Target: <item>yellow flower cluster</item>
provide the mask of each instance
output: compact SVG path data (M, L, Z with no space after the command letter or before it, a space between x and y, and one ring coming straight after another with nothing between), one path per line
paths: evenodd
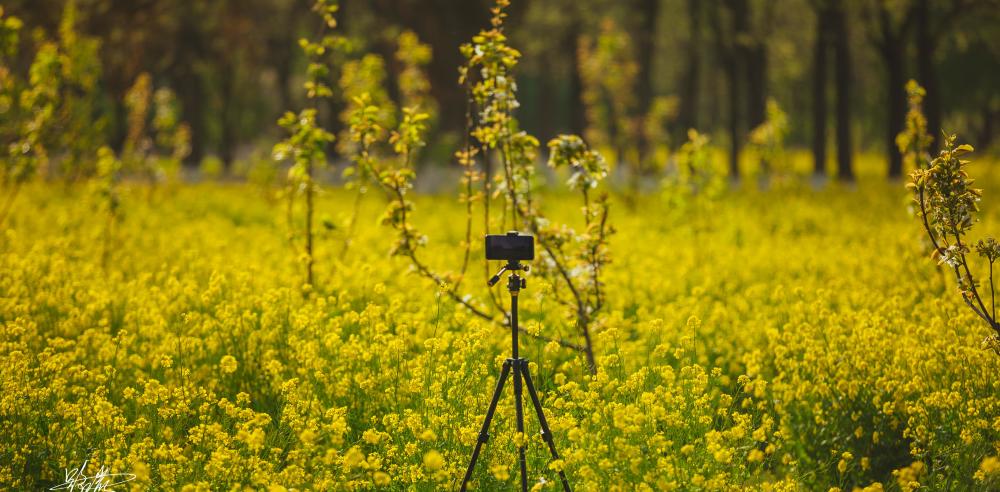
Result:
M432 490L458 488L501 363L510 349L506 330L471 315L387 253L391 240L371 216L360 216L350 250L342 256L341 227L319 233L314 251L315 283L303 296L298 255L285 241L281 209L258 199L248 186L190 185L149 202L141 189L123 185L120 236L103 262L103 222L89 213L87 191L34 185L26 188L0 237L0 488L24 490L58 485L74 466L137 475L126 487L145 489ZM531 488L555 489L561 469L577 490L900 490L991 489L1000 481L1000 359L979 346L986 333L953 293L954 284L922 256L921 232L901 207L906 192L886 185L862 185L856 190L732 191L696 220L669 214L616 212L619 231L609 246L614 261L607 270L607 306L593 328L598 374L591 376L583 354L534 338L521 338L562 459L552 462L530 411L524 435L517 434L508 386L473 480L477 490L510 490L519 481L514 443L526 443ZM419 228L434 233L425 253L432 266L447 269L464 234L462 205L443 198L416 196ZM573 318L547 301L555 287L533 277L521 297L522 320L532 333L575 341ZM348 222L353 196L331 189L315 205L335 223ZM558 220L571 220L579 211L559 191L542 194ZM488 301L485 281L471 276L468 281L474 303ZM637 210L656 210L665 198L651 194Z

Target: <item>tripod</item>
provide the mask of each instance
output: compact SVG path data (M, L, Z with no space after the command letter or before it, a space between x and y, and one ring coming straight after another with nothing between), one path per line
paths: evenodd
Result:
M524 431L524 418L522 400L522 382L526 386L540 425L542 438L547 444L553 460L559 459L547 421L544 415L541 403L530 375L527 359L519 358L518 335L518 295L520 290L526 288L526 281L516 272L528 270L528 266L520 264L519 260L508 260L507 264L490 279L488 284L493 287L505 272L510 273L507 286L511 297L511 311L510 322L512 342L512 356L504 362L475 447L460 490L464 492L472 475L483 444L487 442L489 437L489 427L506 381L513 371L513 381L517 431L523 435ZM527 474L524 442L518 444L518 457L522 491L527 491ZM560 470L559 475L564 491L568 492L571 490L564 472Z

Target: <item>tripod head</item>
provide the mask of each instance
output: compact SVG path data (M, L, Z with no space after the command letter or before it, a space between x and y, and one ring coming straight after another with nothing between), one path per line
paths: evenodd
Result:
M534 260L534 237L529 235L522 235L516 231L510 231L503 235L486 235L485 240L485 251L487 260L505 260L506 264L488 280L488 285L491 287L498 283L504 272L509 274L507 288L511 297L511 306L509 318L511 332L512 359L518 359L518 298L520 290L526 288L526 280L520 276L518 272L528 272L529 266L520 262Z
M498 282L504 273L510 273L508 280L508 288L515 296L517 291L526 287L526 280L516 273L519 271L529 272L529 266L520 263L520 261L512 259L488 280L488 286L492 287Z

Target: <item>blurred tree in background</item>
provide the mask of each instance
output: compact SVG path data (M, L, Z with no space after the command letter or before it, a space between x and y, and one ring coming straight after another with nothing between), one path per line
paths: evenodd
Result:
M626 37L627 44L616 64L636 67L626 89L629 102L622 109L614 147L629 147L616 155L639 174L655 158L657 146L680 147L689 128L698 128L729 148L730 176L739 177L741 151L752 131L766 121L766 102L771 98L787 113L790 124L787 145L812 148L815 174L853 180L852 154L868 147L887 154L887 175L901 177L903 163L894 145L906 111L904 83L912 77L926 87L925 111L934 138L939 127L969 135L979 149L995 142L1000 123L1000 0L516 0L509 10L512 44L523 49L520 117L527 130L546 140L561 133L581 133L603 125L587 107L586 59L581 59L580 43L596 39L609 24ZM75 22L81 37L98 45L100 66L94 99L81 100L77 108L107 122L87 129L103 132L108 143L120 152L127 140L129 114L123 99L141 73L149 73L155 87L175 91L182 119L191 127L189 164L216 154L227 166L277 139L276 119L286 108L301 109L305 103L300 90L305 63L297 43L320 30L306 0L77 0ZM386 61L388 96L398 104L402 96L398 81L405 65L395 57L398 34L411 30L433 53L427 69L431 92L440 113L425 161L445 166L465 123L464 92L454 83L461 56L457 47L488 23L488 0L343 0L340 28L366 52L378 53ZM58 39L67 0L7 0L4 10L24 22L20 50L8 59L13 73L26 74L46 39ZM335 134L341 131L342 98L330 98L319 109L317 119ZM836 172L827 172L828 140L836 143ZM590 101L613 109L615 93Z

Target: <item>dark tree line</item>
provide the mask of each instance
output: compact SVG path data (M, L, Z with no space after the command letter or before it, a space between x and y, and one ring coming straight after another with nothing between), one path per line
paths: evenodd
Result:
M835 142L837 178L853 180L852 154L863 148L881 148L887 155L887 175L900 177L903 163L894 146L906 109L904 82L914 77L928 90L924 105L930 129L945 127L973 136L980 147L991 142L1000 124L1000 0L514 0L508 23L512 44L524 51L521 120L544 140L560 133L580 133L590 124L583 110L578 47L579 38L597 33L605 19L614 19L631 37L631 54L638 68L634 90L636 118L640 118L658 96L677 96L676 113L669 124L670 146L677 146L688 128L697 128L729 147L730 173L738 178L740 153L750 131L765 120L766 100L774 97L793 121L789 144L811 147L816 175L825 175L830 142ZM317 19L309 11L309 0L78 0L82 31L102 40L102 86L112 118L108 140L120 146L125 134L123 95L142 72L176 91L192 133L192 163L211 153L230 163L254 143L274 139L278 114L302 106L300 86L305 65L296 40L316 33ZM465 126L464 94L457 85L458 47L488 22L489 0L342 0L341 28L387 60L391 96L396 97L393 36L410 28L434 50L428 76L440 111L436 140L444 144ZM66 0L12 0L4 3L9 14L21 17L28 26L53 33ZM325 126L336 132L341 108L335 100L320 111ZM639 155L647 154L652 143L639 131ZM433 161L446 161L451 150L427 154Z
M863 148L879 149L887 155L887 174L894 178L902 176L902 161L895 144L906 111L905 82L913 77L928 90L924 105L930 129L960 130L973 136L981 147L990 144L996 131L1000 96L988 88L1000 85L1000 3L995 0L917 0L890 2L883 0L805 0L801 1L707 0L633 0L617 2L592 1L604 14L621 19L634 40L636 57L641 69L636 89L640 107L647 107L656 95L675 94L680 98L672 133L676 145L688 127L717 133L728 146L730 174L738 178L740 154L748 132L765 120L765 103L771 96L788 109L795 127L790 143L811 147L817 176L826 176L830 142L835 142L835 175L846 182L854 179L853 155ZM555 2L573 32L597 30L594 11ZM657 41L669 35L683 25L685 35L669 49L657 48ZM557 129L572 128L568 118L563 124L546 122L536 131L547 136ZM797 79L780 79L776 73L796 65L804 65ZM957 63L959 70L943 70L952 57L967 59L976 56L974 65ZM795 58L775 48L783 43L802 45ZM548 63L536 76L545 79L557 71ZM974 92L960 90L970 80L978 81ZM550 51L565 51L560 44L551 44ZM955 101L945 113L944 99ZM560 114L543 108L540 114Z

